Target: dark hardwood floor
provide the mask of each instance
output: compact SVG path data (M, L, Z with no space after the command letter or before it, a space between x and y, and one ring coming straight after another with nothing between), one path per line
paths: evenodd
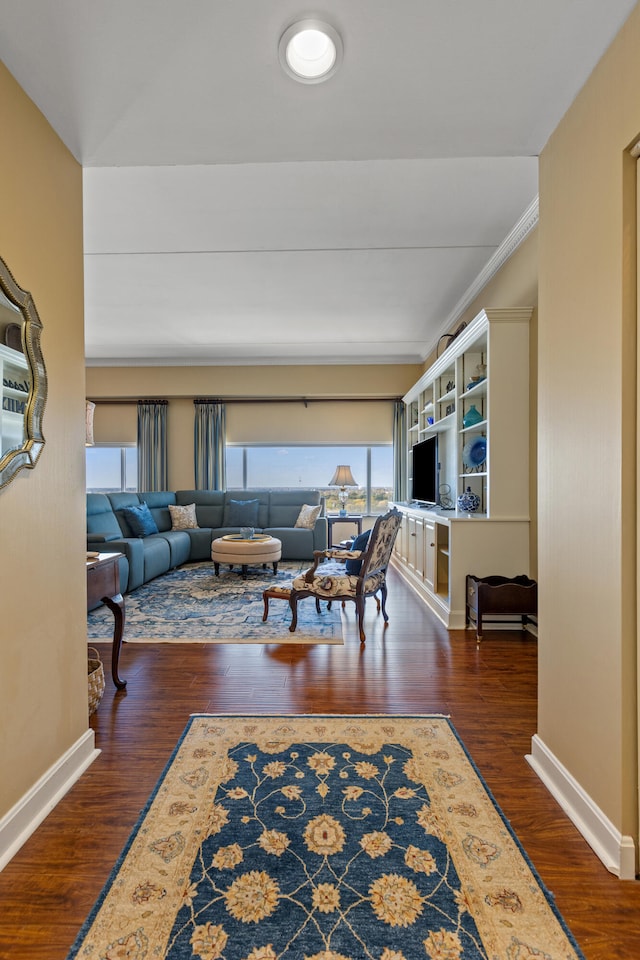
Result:
M640 955L640 882L621 882L608 873L524 760L536 728L537 641L528 634L487 632L479 648L472 632L449 634L397 575L391 571L388 610L391 620L385 632L370 600L366 611L367 642L362 648L353 629L344 646L171 644L124 644L120 672L129 682L125 691L117 694L108 675L105 696L92 721L100 756L0 875L0 957L4 960L63 960L96 898L186 724L190 713L442 713L450 716L465 745L558 906L588 960L637 960ZM109 663L110 645L99 646L104 660ZM353 605L346 608L353 625Z

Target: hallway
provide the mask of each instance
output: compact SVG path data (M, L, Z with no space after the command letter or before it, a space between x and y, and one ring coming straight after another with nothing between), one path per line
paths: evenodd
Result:
M588 960L636 960L640 953L640 883L620 881L609 874L556 804L524 759L536 729L537 642L530 634L488 632L479 648L473 632L449 634L394 571L390 572L389 625L385 632L370 600L366 611L367 642L362 648L353 630L354 608L348 605L349 633L345 646L170 644L124 644L121 657L121 675L129 681L125 692L116 694L107 669L107 687L103 701L91 721L101 755L0 875L0 959L10 960L63 960L127 839L191 713L391 713L439 713L449 715L488 786L556 902ZM100 653L108 665L111 647L102 644Z

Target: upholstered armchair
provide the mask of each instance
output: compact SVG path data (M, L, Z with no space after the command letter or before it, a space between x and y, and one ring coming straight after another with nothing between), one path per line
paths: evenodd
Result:
M386 612L386 574L392 551L401 520L401 515L395 508L382 516L378 517L371 531L366 549L362 551L331 550L314 551L314 564L310 569L293 580L290 595L292 619L289 631L294 632L297 625L297 605L299 600L311 596L317 600L353 600L356 607L360 641L364 642L366 638L363 626L365 599L380 593L382 602L381 607L386 627L389 618ZM360 559L359 573L349 573L343 561Z

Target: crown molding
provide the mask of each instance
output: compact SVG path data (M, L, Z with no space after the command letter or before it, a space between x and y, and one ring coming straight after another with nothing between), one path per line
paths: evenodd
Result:
M516 250L532 230L537 226L539 217L539 198L536 196L524 213L484 267L445 320L436 338L424 355L423 362L436 350L440 337L452 330L468 308Z

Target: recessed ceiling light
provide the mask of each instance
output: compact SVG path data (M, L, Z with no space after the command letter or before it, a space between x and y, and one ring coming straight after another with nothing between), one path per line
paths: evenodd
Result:
M317 20L307 19L293 23L282 35L279 45L279 57L284 70L290 76L302 83L317 83L328 79L337 69L342 58L342 41L336 30L326 23Z

